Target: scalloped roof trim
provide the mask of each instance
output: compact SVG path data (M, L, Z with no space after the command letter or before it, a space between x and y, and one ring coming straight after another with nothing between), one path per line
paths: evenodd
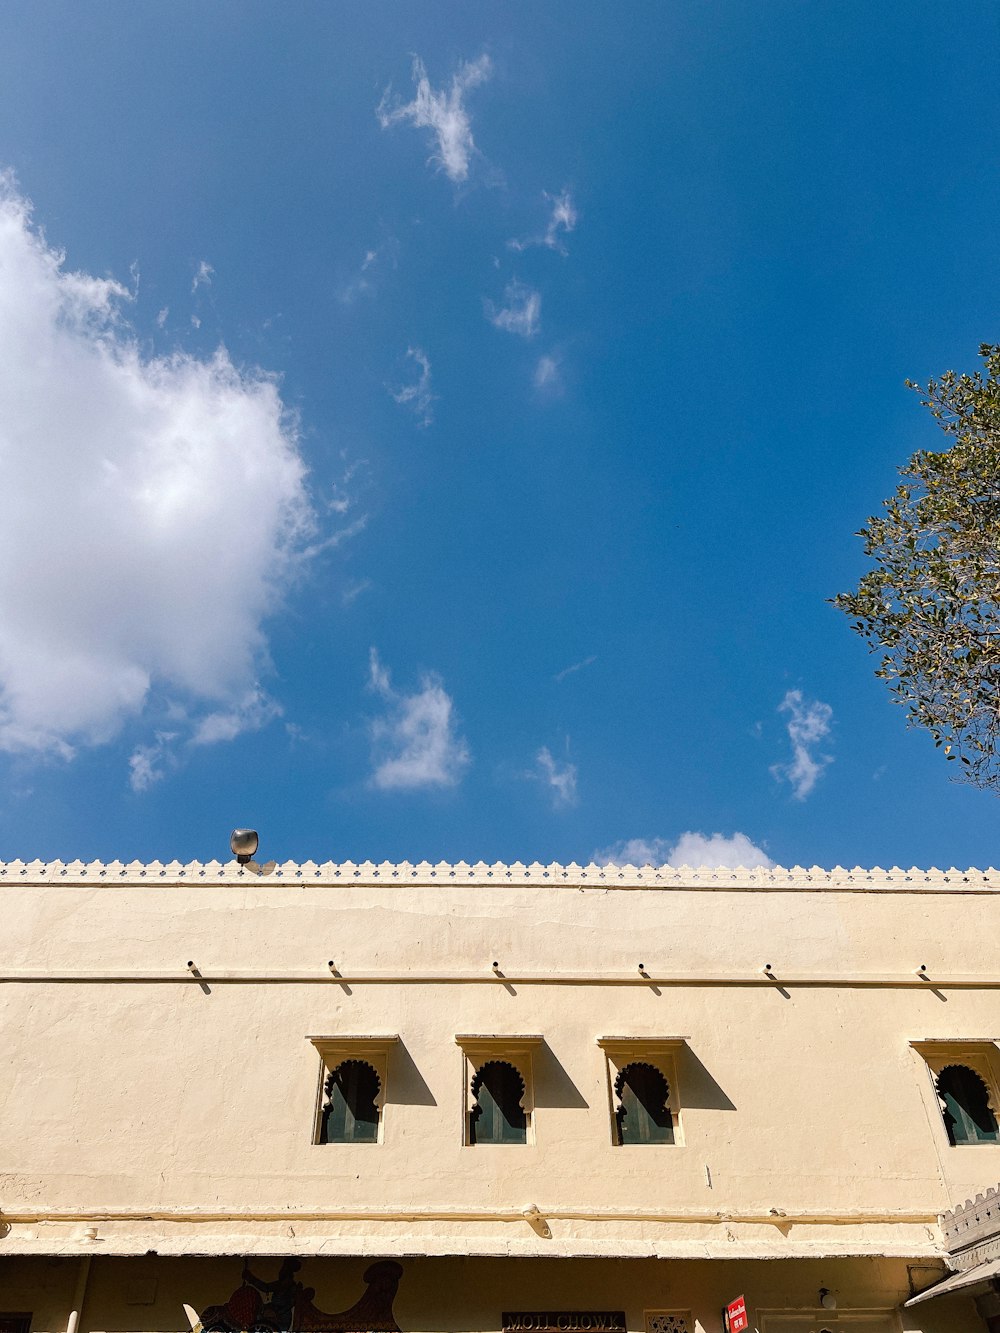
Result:
M540 863L392 862L284 862L270 875L259 880L234 861L151 862L13 861L0 864L0 884L77 882L142 883L158 880L272 885L313 883L330 884L557 884L633 887L710 887L797 888L911 889L915 888L1000 889L1000 872L995 868L941 869L861 867L730 868Z

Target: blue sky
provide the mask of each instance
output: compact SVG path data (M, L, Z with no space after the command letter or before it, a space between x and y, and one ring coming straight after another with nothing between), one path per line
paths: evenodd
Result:
M0 540L0 854L5 858L223 858L235 823L259 827L262 855L279 859L586 860L594 854L818 864L985 865L996 861L997 798L956 785L926 735L908 730L831 598L864 569L857 529L894 485L896 467L937 433L904 381L973 366L980 341L997 341L1000 15L988 0L940 6L731 2L330 4L7 1L0 19L0 163L8 172L0 214L0 437L7 519Z

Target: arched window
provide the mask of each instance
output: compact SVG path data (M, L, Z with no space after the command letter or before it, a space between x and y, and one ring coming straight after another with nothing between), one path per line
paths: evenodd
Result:
M953 1145L967 1145L981 1143L997 1143L1000 1137L997 1120L990 1103L989 1089L982 1076L966 1065L945 1066L937 1076L936 1088L942 1104L942 1113L949 1142Z
M521 1103L526 1091L524 1080L515 1067L509 1063L497 1060L485 1063L477 1071L472 1081L471 1090L474 1102L470 1112L469 1144L525 1144L527 1140L527 1115Z
M615 1115L618 1132L618 1141L620 1145L669 1143L674 1143L673 1117L668 1106L669 1090L667 1079L661 1071L649 1063L635 1062L624 1065L613 1084L619 1103Z
M376 1142L378 1134L379 1110L377 1099L381 1090L381 1082L374 1068L362 1060L350 1059L342 1062L330 1071L323 1085L327 1100L322 1108L320 1143Z

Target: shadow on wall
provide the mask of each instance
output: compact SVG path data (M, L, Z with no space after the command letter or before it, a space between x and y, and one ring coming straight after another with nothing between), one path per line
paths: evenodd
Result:
M408 1105L437 1106L436 1100L404 1043L401 1041L393 1046L390 1053L387 1086L387 1100L393 1104Z
M532 1054L533 1103L538 1108L588 1109L588 1104L546 1041L542 1041Z
M686 1044L678 1054L678 1075L684 1107L700 1109L735 1111L736 1106L690 1047Z

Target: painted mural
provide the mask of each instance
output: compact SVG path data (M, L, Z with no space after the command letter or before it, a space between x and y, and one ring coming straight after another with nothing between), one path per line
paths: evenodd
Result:
M329 1313L318 1309L314 1303L315 1289L299 1280L303 1262L295 1258L285 1258L273 1279L261 1278L244 1263L241 1285L224 1304L206 1307L200 1315L200 1333L401 1333L393 1313L393 1304L403 1270L395 1261L383 1260L370 1265L363 1274L367 1289L355 1304L343 1312Z

